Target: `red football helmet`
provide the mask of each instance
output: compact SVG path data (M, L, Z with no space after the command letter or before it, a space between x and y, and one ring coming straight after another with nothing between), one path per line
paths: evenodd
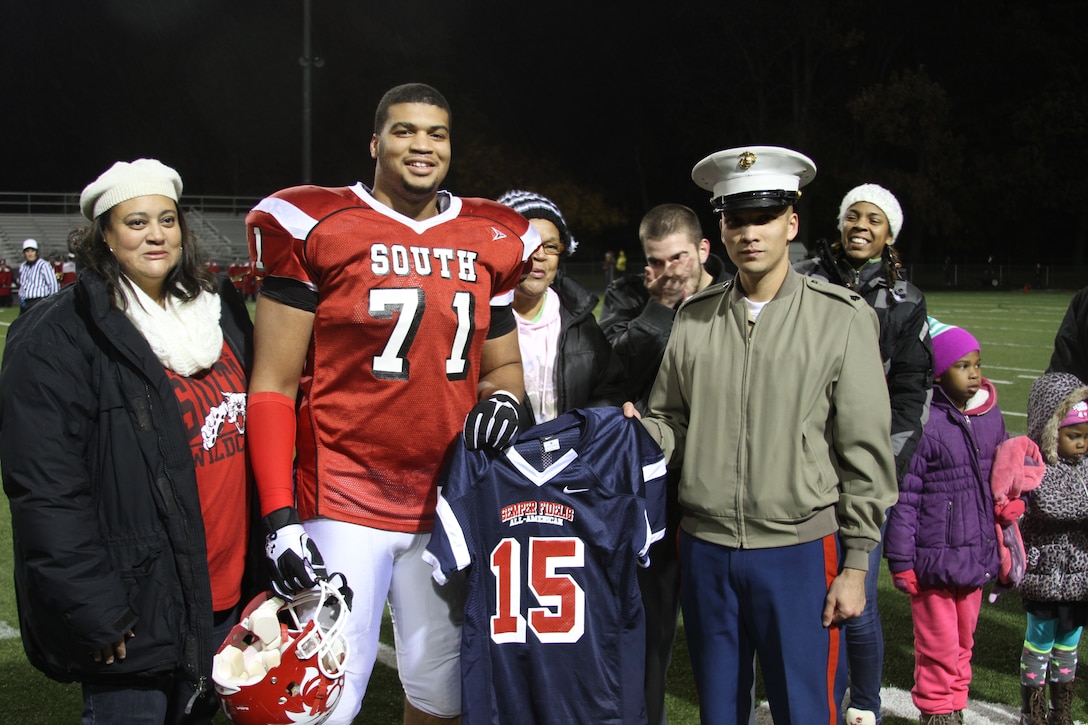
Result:
M327 719L340 698L348 654L348 646L343 634L350 609L351 593L345 582L339 588L327 580L321 580L313 589L299 593L292 601L285 601L269 591L257 596L247 605L241 617L219 649L213 671L213 680L225 714L234 725L318 725ZM343 582L343 575L333 576Z

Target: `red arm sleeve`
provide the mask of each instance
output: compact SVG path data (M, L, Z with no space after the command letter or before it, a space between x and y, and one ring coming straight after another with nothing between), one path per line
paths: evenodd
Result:
M295 505L292 471L296 430L295 402L283 394L272 392L257 392L249 395L247 405L247 447L259 494L262 517L278 509Z

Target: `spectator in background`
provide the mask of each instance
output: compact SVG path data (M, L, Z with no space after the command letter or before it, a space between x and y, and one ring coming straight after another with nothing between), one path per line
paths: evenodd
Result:
M1055 336L1054 347L1047 372L1062 372L1071 373L1081 380L1088 380L1088 287L1084 287L1075 294L1071 300L1064 317Z
M891 441L896 460L897 479L901 482L922 433L932 394L932 349L928 331L926 299L920 290L898 274L901 267L895 245L903 225L903 213L897 198L888 190L876 184L863 184L850 190L842 199L838 216L839 240L829 245L825 239L818 242L818 256L795 264L797 272L836 283L858 292L875 311L880 325L880 347L891 405ZM866 607L861 615L844 623L850 681L850 704L846 716L847 725L873 725L881 720L880 694L885 643L877 605L877 588L881 557L880 545L870 552L869 568L866 577Z
M84 724L136 723L210 725L219 707L210 680L214 653L239 617L249 522L245 435L246 371L251 350L249 315L229 284L219 286L198 261L198 249L177 206L183 183L176 171L152 159L116 163L82 191L81 210L90 223L77 246L82 273L76 284L57 295L53 304L35 306L11 324L0 372L0 467L12 514L15 584L23 645L32 664L57 681L82 683Z
M244 295L244 286L247 269L247 265L245 265L237 258L235 258L228 267L228 277L240 295Z
M721 258L711 253L709 240L704 237L697 214L686 206L669 203L654 207L640 220L639 239L647 263L643 274L620 277L607 288L601 316L601 326L625 370L626 400L635 401L639 410L643 412L673 326L677 306L685 299L712 284L727 281L730 277ZM645 686L648 721L649 725L662 725L667 722L665 707L665 682L675 638L679 608L680 569L676 546L676 538L680 517L677 495L680 467L669 466L666 494L666 536L650 549L650 567L637 571L645 610L647 636Z
M58 257L55 254L43 257L48 263L53 270L54 276L58 283L58 288L59 290L60 272L60 262Z
M53 269L55 278L56 278L58 285L58 290L61 285L63 274L63 263L61 258L57 255L51 255L48 260Z
M578 245L558 207L546 197L529 191L512 190L499 197L498 202L512 208L526 218L541 236L542 244L533 252L531 271L515 288L513 305L518 325L527 407L536 423L548 421L573 408L622 404L625 398L622 383L623 371L594 316L598 298L564 273L562 261L574 254Z
M624 250L621 249L617 254L616 263L616 270L621 277L626 274L627 260L627 256Z
M606 251L602 265L605 275L605 282L606 288L613 281L616 262L615 253L611 250Z
M18 281L20 300L20 315L44 299L58 292L59 286L56 275L51 264L39 256L39 249L38 242L33 239L26 239L23 243L22 247L25 260L19 269L19 277Z
M255 302L260 289L263 276L263 271L258 269L257 264L251 260L246 267L244 279L244 288L245 300Z
M70 253L61 261L61 272L60 285L62 289L75 283L77 277L75 255Z
M993 255L989 255L986 261L981 282L983 287L991 287L995 288L999 285L998 274L998 270Z
M12 304L14 281L14 276L12 268L7 264L6 259L0 257L0 307L10 307Z

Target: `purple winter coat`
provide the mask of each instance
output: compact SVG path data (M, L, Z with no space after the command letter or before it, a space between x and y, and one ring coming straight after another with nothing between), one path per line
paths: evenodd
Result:
M884 543L884 554L893 573L914 569L920 588L949 587L980 588L997 577L999 564L990 476L995 449L1007 436L1002 415L997 406L996 389L984 378L980 390L968 403L966 414L960 412L939 385L935 385L930 417L901 485L898 502L890 511Z

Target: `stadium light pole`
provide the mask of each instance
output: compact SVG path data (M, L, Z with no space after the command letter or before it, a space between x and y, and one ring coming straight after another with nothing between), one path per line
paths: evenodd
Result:
M303 183L310 184L312 179L312 69L323 67L325 59L319 58L314 58L312 52L312 39L311 0L303 0L303 55L298 59L303 69L302 98L302 175Z

